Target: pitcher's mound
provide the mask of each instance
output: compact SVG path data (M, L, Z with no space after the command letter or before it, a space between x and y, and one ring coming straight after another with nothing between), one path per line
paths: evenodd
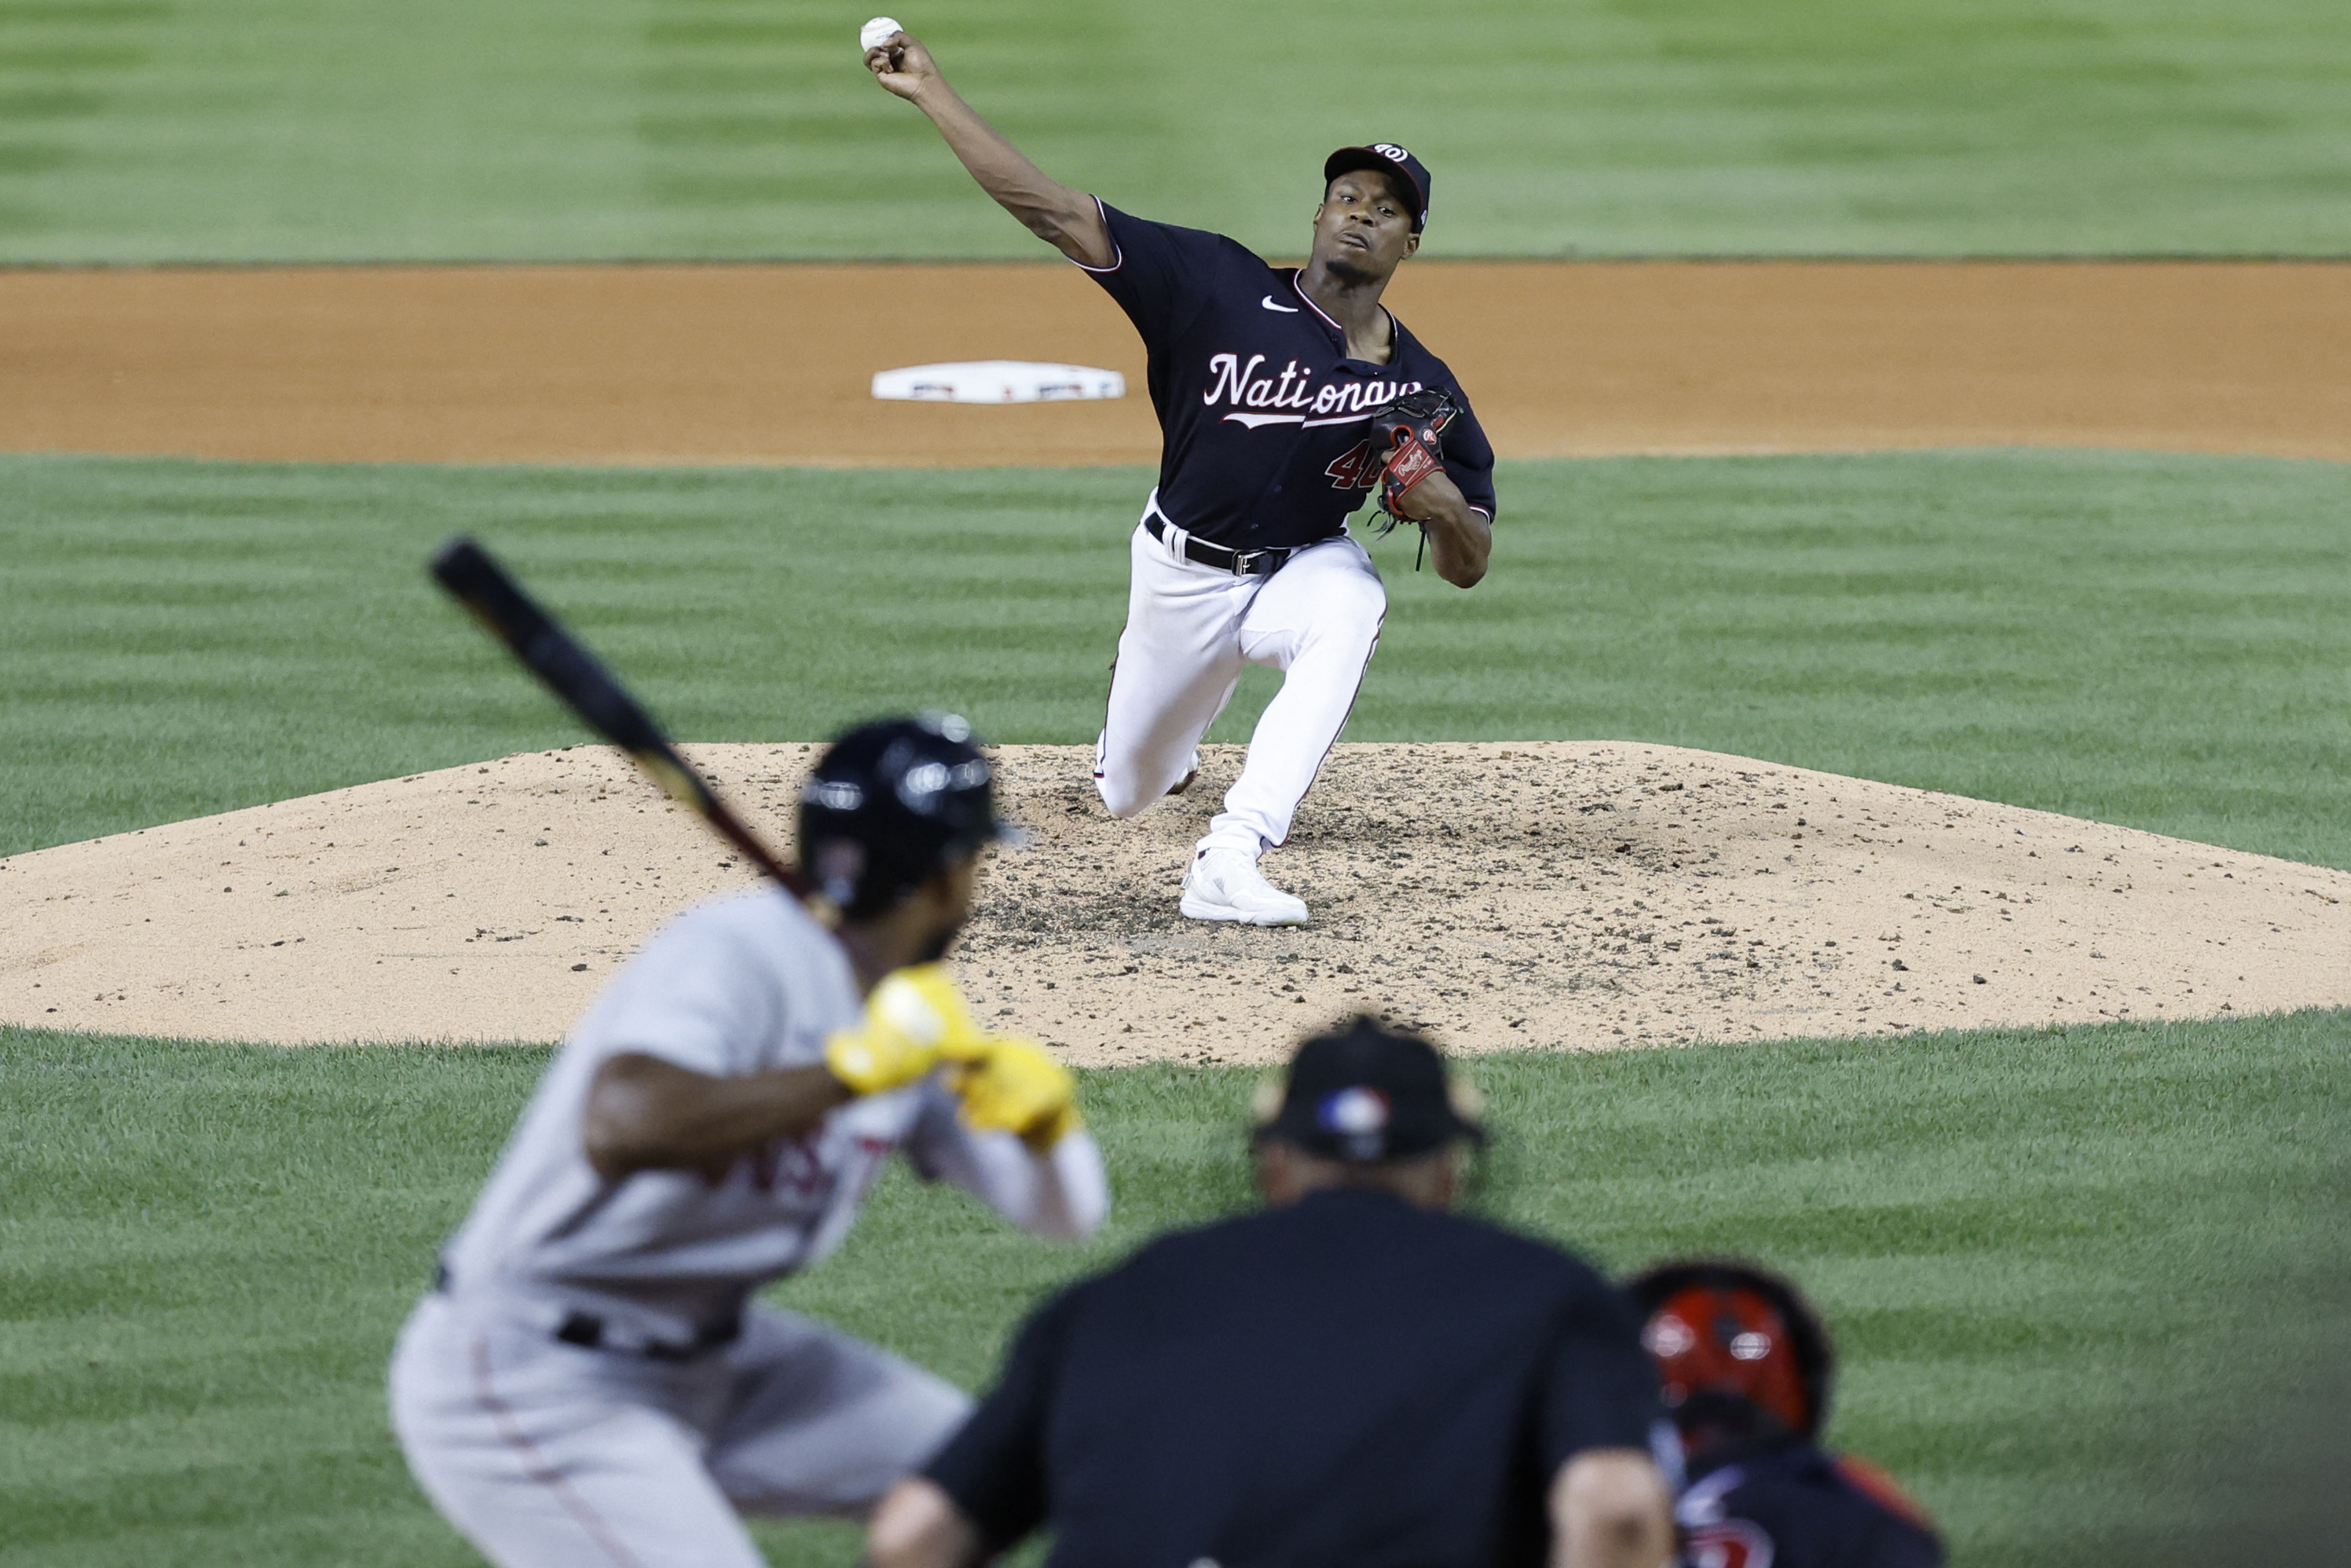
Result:
M1105 819L1079 747L1000 747L1007 810L1035 839L992 867L958 966L987 1022L1044 1037L1081 1062L1272 1060L1302 1031L1359 1009L1422 1026L1461 1051L1839 1035L2120 1018L2189 1018L2351 1003L2351 875L2057 816L1699 751L1618 743L1341 746L1267 872L1312 906L1314 925L1292 931L1202 925L1176 914L1180 872L1238 761L1238 747L1211 747L1194 791L1128 823ZM692 901L753 883L733 855L608 750L587 747L503 758L0 861L0 1019L59 1028L256 1040L554 1040L655 925ZM814 747L737 745L689 748L761 831L788 845L792 799Z

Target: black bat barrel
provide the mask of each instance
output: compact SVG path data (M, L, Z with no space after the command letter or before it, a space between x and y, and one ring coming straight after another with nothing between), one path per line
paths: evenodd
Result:
M430 563L433 577L501 639L529 669L597 732L629 752L667 753L671 747L648 713L632 699L603 665L538 606L488 552L469 538L459 537L444 547Z

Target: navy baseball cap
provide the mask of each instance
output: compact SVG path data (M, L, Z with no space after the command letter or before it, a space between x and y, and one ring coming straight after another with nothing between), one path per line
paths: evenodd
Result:
M1416 233L1423 229L1430 209L1431 186L1429 174L1425 165L1406 149L1392 141L1339 149L1325 161L1324 174L1326 186L1341 173L1360 170L1374 170L1390 174L1417 196L1411 226Z
M1304 1040L1293 1057L1285 1082L1261 1089L1258 1136L1274 1137L1323 1158L1374 1164L1416 1157L1465 1138L1483 1143L1475 1088L1452 1077L1437 1048L1418 1035L1387 1030L1369 1016L1358 1016L1338 1030Z

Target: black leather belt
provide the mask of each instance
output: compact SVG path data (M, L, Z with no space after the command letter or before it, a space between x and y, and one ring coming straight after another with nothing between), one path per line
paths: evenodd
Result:
M605 1321L597 1315L574 1311L568 1312L552 1334L557 1341L586 1348L611 1350L664 1362L687 1362L735 1341L741 1333L741 1323L738 1318L705 1326L688 1343L653 1341L619 1344L608 1343Z
M639 1342L615 1342L610 1338L604 1318L575 1310L568 1312L551 1333L554 1340L577 1346L637 1355L662 1362L686 1362L736 1341L741 1334L742 1324L739 1315L702 1328L691 1342L643 1341ZM445 1264L436 1265L433 1289L438 1293L449 1294L452 1282Z
M1182 539L1182 554L1193 562L1243 576L1270 576L1311 545L1273 548L1249 551L1238 551L1186 535ZM1165 542L1166 526L1157 515L1146 515L1144 525L1154 538Z

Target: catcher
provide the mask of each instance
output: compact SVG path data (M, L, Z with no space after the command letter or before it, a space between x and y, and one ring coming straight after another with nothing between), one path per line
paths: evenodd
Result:
M1380 304L1395 268L1418 249L1429 208L1430 173L1415 155L1393 142L1343 148L1327 159L1305 267L1274 267L1227 236L1138 219L1049 178L956 94L924 45L898 32L864 57L883 88L923 110L986 193L1090 274L1129 315L1148 350L1148 385L1164 434L1160 476L1130 541L1131 589L1092 777L1112 815L1125 819L1190 786L1198 768L1198 745L1251 662L1282 670L1284 682L1258 723L1243 769L1195 852L1183 885L1182 912L1192 918L1281 926L1306 924L1307 904L1268 883L1257 862L1289 837L1295 810L1343 726L1379 636L1386 600L1380 576L1344 521L1374 488L1389 515L1418 524L1437 574L1465 589L1486 574L1494 512L1491 450L1452 374Z
M1832 1344L1816 1314L1792 1285L1767 1272L1735 1262L1692 1260L1656 1264L1629 1282L1626 1291L1643 1315L1643 1342L1658 1369L1665 1399L1686 1450L1688 1482L1676 1509L1683 1568L1938 1568L1943 1560L1942 1547L1927 1518L1889 1477L1865 1461L1824 1450L1815 1441L1827 1414L1834 1367Z

